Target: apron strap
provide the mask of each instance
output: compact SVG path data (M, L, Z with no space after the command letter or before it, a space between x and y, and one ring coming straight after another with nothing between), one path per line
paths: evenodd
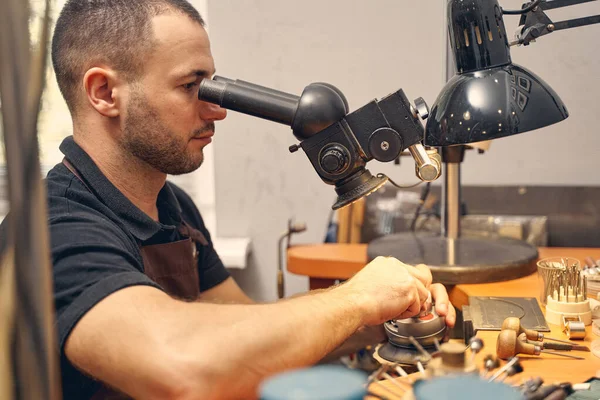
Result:
M204 246L208 246L209 244L208 240L202 232L194 228L189 225L182 219L180 226L178 228L179 233L186 237L190 237L193 241L200 244Z
M65 165L68 170L72 172L75 176L85 187L90 193L93 193L89 186L87 185L77 170L67 158L63 158L62 161L63 165Z

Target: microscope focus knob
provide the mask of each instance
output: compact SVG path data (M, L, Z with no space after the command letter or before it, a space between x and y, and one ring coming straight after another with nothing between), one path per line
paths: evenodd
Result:
M416 111L420 117L424 120L428 118L429 114L429 108L425 101L422 97L420 97L414 100Z
M320 164L324 171L330 174L338 174L344 172L348 167L348 154L347 150L343 147L339 145L334 145L324 149L320 158Z

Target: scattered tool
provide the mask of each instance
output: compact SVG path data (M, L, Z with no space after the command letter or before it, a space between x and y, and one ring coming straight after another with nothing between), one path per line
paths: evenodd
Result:
M524 400L563 400L567 398L573 391L568 388L569 387L558 385L542 385L534 391L525 393L524 396Z
M569 339L577 339L584 340L586 335L585 324L580 315L574 316L569 316L563 315L562 319L564 331Z
M517 333L513 330L501 330L497 340L497 356L501 359L508 359L518 354L539 355L543 352L545 353L557 355L569 358L582 360L584 358L576 356L564 354L558 352L550 351L543 349L542 346L526 343L518 339Z
M543 342L529 341L525 339L527 343L540 346L542 350L547 349L551 350L568 351L581 351L590 352L589 347L582 345L576 344L572 344L549 342ZM523 340L521 336L518 339Z
M370 374L367 380L367 387L371 384L376 384L380 388L384 390L389 394L393 395L395 397L401 397L401 395L382 384L380 381L382 378L391 382L400 389L404 392L410 389L410 385L406 383L397 380L392 377L387 373L389 366L384 364L374 372ZM408 387L404 387L403 384L407 386Z
M474 364L476 354L478 354L483 348L483 340L477 337L473 337L469 339L469 346L471 350L471 358L470 362Z
M512 356L505 365L493 374L488 381L489 382L495 381L497 379L502 375L506 373L511 373L506 371L518 371L518 370L522 371L523 369L519 362L519 358L515 356Z
M484 361L484 368L485 372L483 376L485 377L493 370L499 367L500 363L497 358L490 354L489 354L485 356Z
M440 353L430 361L427 367L428 377L437 377L449 375L471 374L475 375L478 374L478 370L477 366L473 361L471 357L467 357L466 352L466 347L462 344L454 342L449 342L441 345ZM474 343L480 343L483 348L483 343L480 339Z
M567 341L548 337L545 337L543 333L534 330L526 329L522 327L518 318L514 317L510 317L505 319L502 325L503 330L507 329L515 331L520 339L524 335L527 340L535 342L528 342L528 343L541 346L544 349L549 349L567 351L575 350L584 351L590 351L588 347ZM546 341L542 342L545 339L560 343L554 343Z

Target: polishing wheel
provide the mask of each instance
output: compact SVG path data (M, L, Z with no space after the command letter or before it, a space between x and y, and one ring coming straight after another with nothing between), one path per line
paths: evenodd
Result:
M422 356L421 351L414 346L413 340L417 342L425 351L436 351L436 341L439 345L443 340L446 332L446 326L444 318L439 316L435 311L435 309L432 305L431 309L415 317L388 321L383 325L388 338L388 343L379 347L377 351L379 357L389 361L407 364L414 364L418 361L425 361Z

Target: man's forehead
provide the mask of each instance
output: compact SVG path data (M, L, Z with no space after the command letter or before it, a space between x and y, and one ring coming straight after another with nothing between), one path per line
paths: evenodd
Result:
M159 67L169 69L169 73L190 73L194 71L203 71L209 75L213 73L214 68L208 35L201 25L187 16L179 13L169 13L154 17L152 21L153 39L153 48L150 63L157 63Z

